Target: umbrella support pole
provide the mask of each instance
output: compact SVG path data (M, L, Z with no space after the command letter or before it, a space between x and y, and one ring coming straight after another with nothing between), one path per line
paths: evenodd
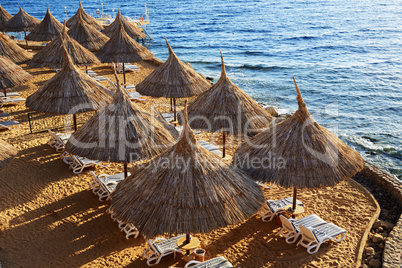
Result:
M297 192L297 187L294 187L293 192L293 201L292 208L294 212L296 209ZM292 218L295 218L295 215L293 214Z
M226 156L225 151L226 144L225 146L226 142L226 135L224 131L223 130L222 136L223 134L222 140L223 138L223 153L222 158L225 158L225 154Z
M128 163L124 162L124 178L127 178L128 176L128 171L127 164Z
M25 39L27 48L25 49L28 49L28 40L26 38L26 31L24 31L25 38L23 39Z
M73 118L74 130L77 131L77 121L76 114L73 114Z
M173 98L174 112L174 121L178 120L177 119L176 112L176 98Z
M124 85L126 85L126 81L125 68L124 62L122 63L123 71L123 79Z
M170 111L173 111L173 98L170 98Z
M7 92L6 88L3 89L4 95L6 98L7 96Z
M86 64L85 66L85 70L87 75L88 75L88 69Z

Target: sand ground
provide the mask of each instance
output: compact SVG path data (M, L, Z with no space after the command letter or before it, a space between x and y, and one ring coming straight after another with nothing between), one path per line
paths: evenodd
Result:
M86 170L81 174L75 175L61 159L59 154L46 143L49 138L48 132L30 134L27 118L28 109L24 106L7 106L1 109L12 114L14 120L20 121L22 125L18 130L0 131L0 138L14 145L19 151L17 157L0 172L0 261L1 267L111 267L147 267L145 259L140 256L145 247L145 241L142 237L126 240L125 236L105 212L111 201L101 202L90 190L89 184L92 180L91 174ZM206 258L224 255L235 267L354 267L362 236L377 208L371 197L354 180L346 180L333 187L303 190L298 190L298 199L304 202L306 210L303 216L315 213L328 222L332 222L347 230L347 237L340 243L324 243L317 254L309 255L305 248L287 244L282 237L276 235L281 227L274 221L268 223L262 222L260 216L254 216L240 224L216 230L210 233L194 235L200 239L202 248L207 249ZM40 86L55 74L51 70L33 68L26 65L21 66L35 77L30 82L15 89L25 98L35 92ZM155 65L147 62L138 63L140 73L127 73L127 81L135 85L154 70ZM263 191L267 199L277 199L292 196L292 190L275 186ZM152 102L162 113L169 110L169 100L164 98L148 98L146 103L141 103L146 109ZM166 256L157 267L184 267L185 263L179 255L175 258ZM122 172L124 166L112 163L108 168L89 168L97 174L105 173L110 174ZM101 65L92 69L99 74L113 79L112 69L106 65ZM219 138L204 134L202 138L220 145ZM232 155L238 143L235 139L227 152ZM179 100L177 104L182 105L184 100Z

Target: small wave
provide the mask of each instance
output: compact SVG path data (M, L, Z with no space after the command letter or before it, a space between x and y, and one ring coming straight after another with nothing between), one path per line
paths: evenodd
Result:
M242 69L259 70L277 70L290 69L289 67L277 66L272 66L256 65L244 64L236 68Z
M303 36L293 37L281 39L284 41L297 40L311 40L320 38L317 36L311 36L305 35L307 36Z

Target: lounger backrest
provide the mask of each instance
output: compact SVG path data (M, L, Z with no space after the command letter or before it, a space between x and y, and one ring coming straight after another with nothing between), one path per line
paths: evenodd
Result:
M279 215L282 225L286 228L284 229L296 231L297 233L297 231L289 220L290 219L288 219L282 215Z
M304 225L299 225L300 230L304 237L306 237L308 240L312 241L316 241L318 244L319 240L318 242L317 238L314 233L311 229L303 226Z

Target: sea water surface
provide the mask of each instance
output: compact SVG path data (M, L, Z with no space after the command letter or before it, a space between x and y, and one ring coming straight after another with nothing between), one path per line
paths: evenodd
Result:
M160 59L167 60L168 52L163 37L166 37L179 58L192 64L195 70L217 81L220 75L220 50L226 62L228 75L234 83L259 102L278 107L281 112L293 112L297 109L292 74L296 78L310 113L317 122L335 133L350 146L360 152L365 159L386 170L402 181L402 1L362 0L337 0L331 1L317 0L301 1L283 0L279 1L267 0L254 1L236 0L219 1L205 0L173 0L169 1L149 0L148 5L151 23L148 28L154 39L145 41L144 45ZM40 19L44 17L48 5L53 15L61 21L72 16L78 7L78 1L45 1L23 0L18 2L28 13ZM120 8L123 16L140 17L144 11L143 2L126 0L114 1L82 0L83 6L90 15L97 16L95 10L104 8L104 12L110 14ZM7 0L0 3L12 16L18 12L17 2Z

